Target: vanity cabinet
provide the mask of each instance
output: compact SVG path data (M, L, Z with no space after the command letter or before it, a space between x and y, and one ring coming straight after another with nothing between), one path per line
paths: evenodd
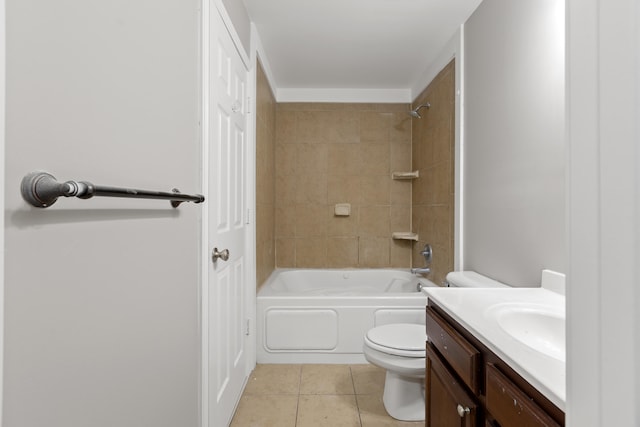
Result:
M429 299L426 327L428 339L426 346L426 376L425 381L426 427L557 427L564 426L564 413L545 397L435 303Z

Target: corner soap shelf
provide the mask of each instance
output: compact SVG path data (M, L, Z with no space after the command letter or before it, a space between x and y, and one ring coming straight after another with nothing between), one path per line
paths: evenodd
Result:
M393 232L392 235L392 239L397 240L405 240L418 241L418 235L417 233L409 232Z
M392 172L392 179L397 180L410 180L414 179L419 178L419 172L417 169L416 171L408 172Z

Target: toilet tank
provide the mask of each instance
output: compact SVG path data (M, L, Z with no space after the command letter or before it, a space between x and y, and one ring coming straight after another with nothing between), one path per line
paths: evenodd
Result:
M510 286L480 274L474 271L458 271L447 273L446 280L449 287L472 288L489 288L508 287Z

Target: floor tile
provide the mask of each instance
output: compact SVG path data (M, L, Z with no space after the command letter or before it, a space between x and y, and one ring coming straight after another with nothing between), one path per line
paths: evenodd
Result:
M369 364L349 365L257 365L251 375L230 427L402 427L423 427L425 422L404 422L394 419L387 414L382 402L385 374L385 370Z
M344 394L355 394L354 390L350 367L347 365L303 365L301 375L300 394L331 394L335 395Z
M241 398L230 427L296 427L296 421L298 397L287 395L246 395Z
M410 427L425 426L425 421L411 422L406 422L397 420L393 418L386 412L382 399L382 395L360 395L356 396L362 427Z
M364 364L362 365L351 365L351 370L353 378L355 390L355 393L359 395L366 394L371 394L382 395L384 388L386 370L370 364Z
M301 365L275 364L259 364L251 374L246 387L244 394L251 395L286 394L298 395L299 391Z
M356 395L300 395L299 400L297 422L296 427L361 427L355 396Z

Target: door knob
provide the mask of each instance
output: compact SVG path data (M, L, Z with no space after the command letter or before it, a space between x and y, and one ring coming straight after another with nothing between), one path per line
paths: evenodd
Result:
M212 262L216 262L219 258L226 262L229 258L229 250L227 249L221 250L223 251L218 251L218 248L214 248L212 254Z

